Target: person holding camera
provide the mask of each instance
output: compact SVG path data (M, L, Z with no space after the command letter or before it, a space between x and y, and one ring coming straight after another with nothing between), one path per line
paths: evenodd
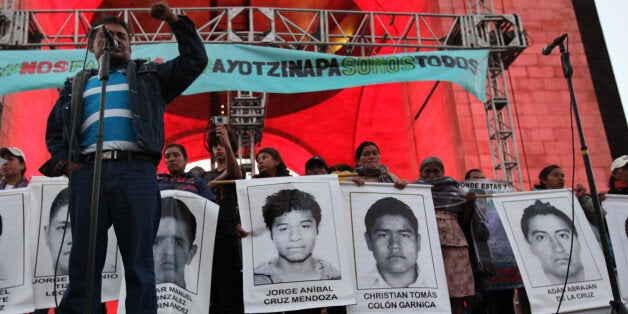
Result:
M244 313L242 290L242 262L240 254L240 238L249 234L241 228L237 204L235 184L218 184L218 181L242 179L244 172L238 165L234 151L238 149L236 134L226 125L226 117L212 117L213 126L208 135L208 140L206 147L216 165L215 169L205 172L202 177L216 195L219 206L218 222L215 239L210 298L210 313Z

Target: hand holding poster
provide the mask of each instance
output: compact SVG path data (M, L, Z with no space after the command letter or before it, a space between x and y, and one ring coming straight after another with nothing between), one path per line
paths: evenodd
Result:
M348 307L349 313L450 313L450 306L448 292L430 188L429 186L408 185L404 190L395 189L392 184L368 183L361 188L351 182L343 182L341 186L344 200L351 214L351 226L357 278L357 305Z
M511 194L494 194L493 199L516 258L533 313L555 313L560 305L560 311L564 312L594 309L607 309L612 296L608 276L601 249L578 201L572 202L573 196L569 190L548 190Z
M617 269L617 276L623 303L628 302L628 195L617 195L607 194L606 199L603 203L603 207L607 211L606 220L608 226L608 230L611 240L615 262Z
M0 190L0 313L22 313L34 310L33 296L32 271L28 249L28 245L32 229L29 228L30 188L22 188L18 189Z
M354 298L353 273L350 261L349 231L347 227L347 212L340 196L337 175L328 176L286 177L236 181L239 206L243 228L250 230L250 235L243 239L243 261L244 303L246 312L271 312L351 304L355 303Z

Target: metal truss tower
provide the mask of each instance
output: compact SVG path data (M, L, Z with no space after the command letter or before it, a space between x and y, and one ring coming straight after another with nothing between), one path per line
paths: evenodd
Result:
M512 182L519 190L523 190L523 180L512 116L505 72L507 68L521 51L519 50L510 55L497 54L493 53L489 54L489 67L487 75L487 100L484 106L490 145L494 176L503 180ZM515 37L511 35L514 30L510 27L510 23L488 23L481 21L476 26L481 30L478 34L482 40L491 40L493 33L502 33L502 38L495 37L495 40L509 40ZM494 15L494 9L492 0L469 0L470 15L478 17L485 15ZM524 32L518 39L522 40L520 44L527 46Z
M494 14L491 0L466 0L469 14L447 14L345 11L251 7L175 8L175 12L188 14L197 23L197 31L205 43L220 44L250 44L361 57L425 50L489 49L489 70L487 76L487 101L485 107L495 179L511 181L519 188L523 188L518 153L514 134L504 71L528 45L519 15L513 14ZM150 18L147 9L53 10L20 11L8 6L9 0L4 0L4 7L0 8L0 49L34 49L64 47L84 48L86 43L85 34L94 15L116 15L127 22L135 34L132 39L133 45L175 41L165 25ZM261 140L267 96L259 93L240 91L230 98L228 114L231 125L241 133L241 147L252 147ZM61 28L52 30L45 28L42 21L52 16L63 21Z

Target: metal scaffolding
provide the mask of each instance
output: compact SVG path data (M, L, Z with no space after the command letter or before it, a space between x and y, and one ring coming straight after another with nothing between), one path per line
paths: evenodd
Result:
M347 11L253 7L175 8L176 13L189 15L197 24L197 31L205 43L222 44L250 44L351 56L368 56L424 50L489 49L489 64L487 98L485 109L491 147L495 179L511 181L523 188L515 136L513 131L504 71L528 45L520 18L517 14L495 14L491 0L467 0L470 14L445 14ZM127 22L134 35L131 41L133 45L175 41L165 23L150 18L148 9L47 10L19 11L4 6L0 12L0 49L33 49L65 47L85 48L86 42L86 31L90 29L90 22L97 16L117 16ZM266 102L266 95L255 95L249 92L239 92L230 102L229 119L232 126L243 133L241 147L252 146L261 140ZM64 21L60 28L48 29L44 22L51 17ZM254 112L261 115L256 118L245 116Z

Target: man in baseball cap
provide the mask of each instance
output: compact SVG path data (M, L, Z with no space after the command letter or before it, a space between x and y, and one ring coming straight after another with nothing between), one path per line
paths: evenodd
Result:
M321 157L317 156L314 156L308 160L305 165L305 169L306 175L316 175L327 174L329 173L329 169L326 162Z
M2 158L0 161L0 166L3 177L0 181L0 190L15 188L19 188L28 186L29 182L24 176L26 169L24 153L18 147L2 147L0 150L0 157Z
M611 176L609 184L609 188L608 194L619 194L628 195L628 155L624 155L614 160L611 166Z
M628 164L628 155L624 155L614 160L611 166L611 170L612 174L616 170L620 168L622 168Z

